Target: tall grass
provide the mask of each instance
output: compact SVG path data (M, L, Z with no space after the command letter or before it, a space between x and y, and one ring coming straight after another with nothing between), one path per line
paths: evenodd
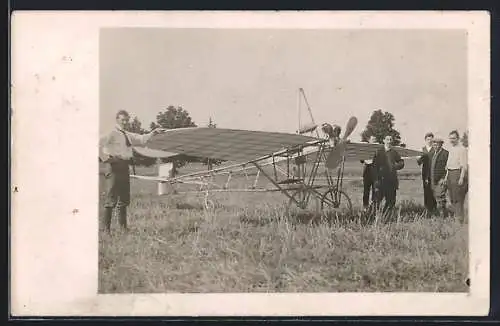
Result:
M276 198L267 194L258 196L253 200L233 194L221 195L208 210L200 201L187 196L160 198L153 195L154 189L145 190L143 185L133 184L133 199L129 212L131 231L127 234L116 231L110 236L100 231L99 248L99 293L156 292L324 292L347 291L467 291L466 281L468 271L467 226L456 222L452 219L426 218L421 205L409 199L401 200L393 218L373 218L357 210L353 215L324 214L317 216L286 216L281 197ZM403 195L408 191L410 198L417 190L409 188L401 191ZM351 192L360 192L352 186Z

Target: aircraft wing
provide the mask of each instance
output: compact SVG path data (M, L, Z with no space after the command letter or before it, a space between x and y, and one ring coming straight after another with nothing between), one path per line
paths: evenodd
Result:
M142 156L153 158L160 158L164 159L166 158L175 157L179 155L178 153L169 152L161 150L155 149L154 149L147 147L134 146L133 149L136 153Z
M311 137L300 135L287 133L256 131L201 127L195 128L182 128L169 130L165 133L156 135L148 142L147 147L151 149L174 153L194 157L200 157L226 161L243 162L248 162L279 151L284 149L296 147L318 139Z
M345 156L347 161L358 161L363 160L372 159L377 149L383 148L383 145L379 144L375 144L358 142L350 142L346 145ZM422 151L415 150L398 146L393 146L394 149L399 153L401 157L414 157L423 155Z

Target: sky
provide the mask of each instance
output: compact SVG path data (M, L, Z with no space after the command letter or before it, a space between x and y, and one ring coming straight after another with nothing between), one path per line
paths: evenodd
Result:
M304 89L316 123L326 122L345 126L350 116L358 117L358 125L349 139L357 142L373 111L379 109L390 112L395 116L395 128L400 131L403 142L412 148L421 148L425 132L431 131L445 139L451 130L458 129L461 134L467 128L467 42L465 30L347 30L209 29L122 28L100 30L100 133L113 128L116 111L124 109L140 119L144 127L149 127L158 113L170 105L181 106L188 111L198 126L207 126L210 116L219 128L288 132L294 133L298 126L299 87ZM301 105L303 123L311 122L303 99Z

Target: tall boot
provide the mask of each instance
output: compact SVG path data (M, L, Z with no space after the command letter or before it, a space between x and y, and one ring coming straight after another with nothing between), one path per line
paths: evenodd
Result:
M112 219L113 207L105 207L104 222L105 231L109 233L111 232L111 223Z
M459 222L462 224L465 222L464 210L463 205L459 202L458 204L457 202L457 206Z
M446 205L441 203L442 204L438 204L438 208L436 210L438 216L444 219L447 218L447 214Z
M127 208L126 206L122 206L120 207L119 208L119 222L121 227L124 231L128 231L127 222Z
M457 222L462 223L462 218L463 218L459 203L454 203L453 205L454 211L454 215L456 223Z

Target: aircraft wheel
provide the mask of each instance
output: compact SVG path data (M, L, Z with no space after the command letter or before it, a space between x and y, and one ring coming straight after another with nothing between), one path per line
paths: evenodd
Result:
M321 199L321 210L326 212L333 211L342 214L351 214L353 213L351 200L345 192L334 187L327 190L323 195Z
M299 206L294 200L290 199L289 200L287 208L287 216L293 216L315 214L319 213L320 209L320 199L317 194L310 189L306 188L302 189L298 189L292 194L292 198L299 202Z
M208 199L204 200L204 206L205 210L210 211L210 210L214 210L215 209L215 205L214 201L210 200L211 199Z

